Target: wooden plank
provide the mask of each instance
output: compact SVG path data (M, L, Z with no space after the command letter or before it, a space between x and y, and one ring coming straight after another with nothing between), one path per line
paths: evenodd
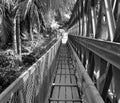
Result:
M59 99L65 99L65 87L60 87L60 90ZM60 83L65 83L65 75L61 75ZM61 69L63 74L65 74L65 69L62 69ZM60 101L57 103L65 103L65 101ZM63 68L63 60L62 62L62 68ZM64 58L63 57L63 59L64 59Z
M68 60L70 65L71 64L73 63L70 57Z
M68 57L65 62L66 66L68 63Z
M81 103L81 99L60 99L50 98L51 101L64 101L65 102L70 101L71 102L72 100L72 103L75 102L77 102Z
M71 77L71 82L74 84L76 84L76 80L74 75L69 76Z
M72 91L73 99L81 99L79 98L78 89L76 87L72 87ZM79 102L73 102L76 103L81 103Z
M59 87L54 87L53 90L52 94L52 98L54 98L58 99L59 93ZM52 101L49 103L57 103L57 101Z
M69 61L69 68L72 69L73 67L73 65L71 61Z
M60 92L59 99L65 99L65 87L60 87ZM65 101L61 101L58 103L65 103Z
M70 69L70 73L73 74L74 74L74 70L72 69Z
M62 63L62 68L65 69L66 67L67 66L63 63L65 62Z
M58 70L61 69L61 64L58 64Z
M66 73L66 69L62 69L62 74L65 74Z
M68 63L67 62L65 66L67 70L68 69L69 69Z
M60 75L56 75L55 82L55 83L59 83L60 81Z
M57 74L58 74L60 75L56 75L54 87L52 96L51 98L53 99L49 99L52 101L49 103L74 103L72 102L76 103L80 103L80 99L78 93L77 88L75 88L73 87L77 85L73 85L76 84L75 76L73 75L68 75L70 74L74 74L74 70L72 69L73 67L72 63L71 59L68 58L68 53L67 55L66 49L63 49L62 54L60 57L60 59L58 67ZM68 62L71 62L70 66L68 63ZM70 67L71 65L71 69L69 69L69 65ZM62 75L63 74L65 75Z
M65 83L65 75L61 75L60 83Z
M71 83L70 79L70 75L66 75L66 84L70 84Z
M57 72L59 75L61 73L61 69L58 69Z
M72 96L71 87L66 87L66 99L72 99ZM72 100L71 102L69 101L65 103L72 103Z
M70 73L69 69L66 69L66 74L70 74Z
M50 103L57 103L57 101L50 101Z
M57 87L55 86L59 86L70 87L77 87L78 85L77 84L65 83L53 83L52 86Z
M71 60L69 62L69 66L68 64L69 68L73 68L73 64Z

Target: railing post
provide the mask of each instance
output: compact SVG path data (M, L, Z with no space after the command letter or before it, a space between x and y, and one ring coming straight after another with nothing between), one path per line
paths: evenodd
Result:
M106 77L104 85L102 92L102 95L101 93L103 100L107 100L106 99L108 91L112 78L113 73L112 72L112 65L110 64L108 64L108 68L105 69L107 69L106 72Z
M79 43L79 58L81 61L81 45Z
M95 69L94 66L95 65L94 58L94 54L92 52L88 52L88 56L89 54L88 59L88 68L87 69L88 73L92 80L93 80L94 70Z

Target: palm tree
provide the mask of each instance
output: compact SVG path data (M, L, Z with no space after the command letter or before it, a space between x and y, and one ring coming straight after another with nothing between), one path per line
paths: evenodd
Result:
M33 25L35 22L38 27L38 31L40 31L41 26L45 27L45 26L42 14L41 12L43 8L42 9L42 4L40 0L19 0L13 1L15 0L2 0L4 1L0 2L0 48L2 49L6 49L8 47L12 47L13 45L14 44L14 49L16 54L19 58L21 61L21 37L23 36L23 32L26 31L30 35L30 39L31 41L33 40L33 36L32 29L34 25ZM14 43L13 42L14 39Z
M7 47L12 45L12 43L11 43L13 39L12 37L13 31L13 24L9 10L9 7L5 6L7 5L1 2L0 7L0 20L1 18L0 27L0 48L2 49L6 49Z
M46 28L45 19L44 20L44 15L50 11L50 2L53 6L53 1L47 0L2 0L0 3L0 48L6 50L4 49L10 48L14 48L15 53L19 60L21 60L21 54L22 50L21 50L23 38L28 37L27 39L30 41L33 41L34 37L33 32L34 24L37 25L37 29L40 34L41 28ZM62 3L61 2L60 0L56 2ZM67 2L64 1L65 5ZM62 8L64 6L63 4Z

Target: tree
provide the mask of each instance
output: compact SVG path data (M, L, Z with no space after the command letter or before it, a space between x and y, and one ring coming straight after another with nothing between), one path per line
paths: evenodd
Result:
M0 32L1 30L0 37L0 41L1 43L0 48L5 50L5 49L9 48L14 47L15 52L19 60L21 60L21 44L23 33L23 32L27 31L30 36L30 40L32 41L33 39L33 35L32 31L35 22L36 26L37 25L39 33L40 31L41 26L45 26L44 21L42 15L42 9L43 9L41 5L37 5L42 3L40 1L40 0L8 0L2 0L4 1L0 2Z

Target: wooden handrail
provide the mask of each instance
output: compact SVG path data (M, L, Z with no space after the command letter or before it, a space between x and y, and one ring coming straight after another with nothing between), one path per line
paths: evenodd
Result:
M120 43L113 42L100 40L96 39L89 38L85 37L70 35L69 34L69 38L73 40L78 43L84 47L88 49L94 53L108 62L116 67L120 69L120 61L119 63L120 59Z
M7 88L0 94L0 103L6 103L11 100L13 99L11 98L16 98L16 91L19 94L17 98L20 98L17 100L23 101L25 100L23 99L26 98L25 99L30 98L26 96L33 95L35 94L29 94L30 88L26 85L31 85L30 81L28 81L34 79L34 84L32 80L32 83L33 86L30 87L33 89L36 84L37 85L35 82L35 79L33 77L37 78L38 79L42 79L40 80L44 79L44 78L40 76L39 77L37 76L42 74L36 74L36 71L42 71L37 69L42 69L43 71L46 67L44 66L47 66L49 72L49 69L52 64L51 64L53 61L56 55L56 54L61 42L61 36L56 43L52 46L51 47L40 59L38 59L36 63L35 63L22 74ZM24 94L22 93L21 95L21 91L23 91L26 87L26 91L25 89L26 93L24 98L23 96ZM39 93L39 91L37 90L35 91ZM41 84L44 85L46 84ZM48 59L47 57L48 55ZM17 102L19 101L15 101Z
M72 52L77 64L78 64L77 73L78 71L79 78L82 78L82 84L81 82L82 86L82 90L84 91L85 97L88 103L104 103L104 102L98 91L95 86L93 82L89 76L83 65L80 60L76 53L71 45L70 41L69 44L69 45L72 51Z

